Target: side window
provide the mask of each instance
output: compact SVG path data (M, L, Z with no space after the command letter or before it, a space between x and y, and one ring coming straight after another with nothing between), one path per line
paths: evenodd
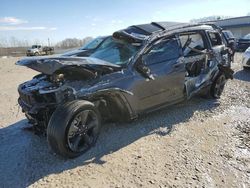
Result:
M167 39L156 44L152 47L146 55L144 59L145 64L149 65L152 64L159 63L167 61L174 59L177 59L180 55L179 46L176 38L170 38L172 39Z
M214 32L209 32L208 31L209 37L211 41L212 46L215 46L222 45L222 40L220 35L218 34L220 33Z
M204 41L201 34L199 33L182 33L184 34L180 34L180 36L179 36L183 52L184 56L187 57L185 56L199 55L200 53L198 51L206 50L205 49Z

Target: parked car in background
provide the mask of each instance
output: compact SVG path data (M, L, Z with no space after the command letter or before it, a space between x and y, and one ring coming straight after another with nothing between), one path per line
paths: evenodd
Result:
M201 93L213 98L220 98L227 80L233 78L233 72L228 65L228 48L221 38L221 31L208 25L198 24L187 24L163 22L133 26L113 33L112 37L108 37L103 48L98 48L88 57L52 57L26 58L17 62L18 65L26 66L41 73L36 76L31 80L19 85L18 89L19 95L18 102L30 123L33 123L33 130L47 135L48 143L54 152L65 157L74 158L86 152L95 144L100 132L101 123L107 121L129 121L135 119L142 114L181 102Z
M54 48L52 47L37 45L32 45L32 47L31 48L27 50L26 55L29 56L35 56L48 55L52 55L54 52Z
M243 67L244 69L249 68L250 68L250 48L249 46L245 52L244 52L242 60Z
M244 52L249 46L250 48L250 33L246 35L238 40L237 49L237 51L242 52Z
M76 50L70 51L63 54L61 55L63 56L70 57L68 56L73 57L86 57L90 55L99 48L103 48L101 47L105 46L105 41L106 41L108 37L106 36L101 36L103 37L98 37L92 40L88 43L82 47Z

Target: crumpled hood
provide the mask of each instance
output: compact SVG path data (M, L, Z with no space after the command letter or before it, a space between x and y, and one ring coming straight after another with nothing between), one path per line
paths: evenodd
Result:
M121 66L110 63L96 58L84 57L78 58L80 57L59 57L53 56L51 57L30 57L19 60L16 64L18 65L25 66L32 69L48 75L52 75L55 72L63 68L65 68L71 66L78 67L82 67L88 70L98 71L99 70L103 69L108 68L112 70L120 70Z
M76 50L66 52L61 55L62 56L72 56L77 55L81 53L87 52L87 50L80 49L76 49Z

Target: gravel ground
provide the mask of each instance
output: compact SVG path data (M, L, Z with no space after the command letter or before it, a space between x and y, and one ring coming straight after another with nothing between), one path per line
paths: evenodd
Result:
M218 100L206 99L197 97L190 100L150 114L130 123L118 124L107 124L103 126L102 132L96 146L83 156L72 160L65 160L55 155L48 149L46 139L21 129L28 124L17 104L17 84L29 79L36 74L34 71L14 65L18 58L0 59L0 139L0 187L120 187L250 187L250 71L244 71L239 63L242 55L237 54L236 61L233 65L235 72L235 79L228 82L222 97Z

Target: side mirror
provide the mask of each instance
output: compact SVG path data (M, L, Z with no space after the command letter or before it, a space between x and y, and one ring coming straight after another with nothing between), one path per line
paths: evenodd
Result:
M144 63L143 59L144 59L142 55L138 60L137 64L136 65L136 70L140 73L146 78L153 80L154 80L154 76L152 75L150 70L149 67L147 67Z

